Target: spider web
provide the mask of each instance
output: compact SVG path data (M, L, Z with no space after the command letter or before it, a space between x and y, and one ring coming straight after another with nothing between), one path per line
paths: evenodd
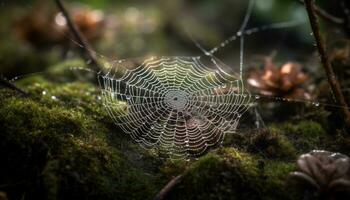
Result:
M116 65L109 68L107 72L98 72L98 79L101 87L103 104L110 116L121 129L143 147L148 149L155 148L171 154L173 158L196 157L206 152L209 148L219 145L223 140L225 135L236 131L240 118L253 104L252 95L245 89L243 80L244 54L244 41L246 36L266 30L284 28L296 26L299 22L284 22L246 29L255 1L250 0L242 24L237 32L215 47L208 50L204 49L199 43L193 41L198 48L202 51L203 55L195 57L153 57L145 60L135 68L129 70L125 70L131 59L115 61ZM226 73L225 70L233 69L216 58L214 54L232 42L238 39L240 43L240 52L239 73L234 72ZM209 58L212 66L203 63L203 57ZM73 39L68 37L73 43L82 48L86 48ZM85 49L94 53L103 59L104 56L89 49Z
M203 52L205 56L209 57L215 68L209 68L200 61L201 57L170 57L150 58L134 69L125 71L120 78L117 72L120 67L112 68L104 75L99 75L99 82L101 86L103 103L111 117L117 125L143 147L148 149L153 148L166 152L173 158L196 157L206 152L209 147L213 147L223 142L225 134L234 133L242 114L251 106L251 95L245 90L242 78L244 40L245 30L255 1L251 0L241 27L236 35L240 38L240 72L239 76L227 74L219 65L220 61L213 55L220 47L216 47L210 51L205 50L200 44L194 41L197 47ZM224 47L227 42L225 41L219 46ZM122 60L117 64L123 64Z
M199 57L165 57L157 58L153 57L144 61L141 65L132 70L127 70L121 77L117 78L118 72L111 70L99 78L102 89L103 103L110 115L118 126L144 148L155 148L166 151L174 157L185 157L202 155L210 147L220 144L226 134L235 132L240 118L251 104L251 95L245 90L241 79L226 73L218 66L214 69L209 68L202 64ZM122 65L123 61L117 63Z
M120 60L105 73L99 73L98 79L101 87L103 104L114 121L121 129L143 147L147 149L154 148L168 153L172 158L197 157L203 154L210 148L221 144L226 134L230 134L236 131L240 118L253 104L252 95L245 89L243 79L244 55L244 37L263 30L284 28L295 26L297 22L287 22L272 24L261 27L246 29L255 1L251 0L239 31L215 47L208 51L192 39L196 46L202 51L203 55L195 57L153 57L145 60L134 69L125 70L130 60ZM240 40L240 52L239 73L226 73L223 69L226 65L213 55L218 51L234 40ZM202 60L204 56L209 58L213 67L203 64Z

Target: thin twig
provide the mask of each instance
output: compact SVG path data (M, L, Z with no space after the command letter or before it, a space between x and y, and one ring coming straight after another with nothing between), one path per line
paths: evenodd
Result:
M182 181L183 175L178 175L166 184L159 193L155 196L154 200L163 200L167 199L167 195L168 196L170 191Z
M29 94L25 91L18 87L13 83L9 81L4 77L1 74L0 76L0 84L6 87L16 91L20 93L25 96L29 96Z
M317 14L318 15L329 22L334 23L332 24L343 25L345 23L344 20L338 17L334 16L326 11L316 6L315 7L315 11ZM305 5L304 0L299 0L300 3L304 5Z
M70 30L74 36L78 43L78 44L82 46L81 51L82 55L87 59L89 64L94 70L98 72L102 69L99 64L96 58L96 55L92 49L92 47L89 43L87 39L85 37L81 32L72 19L68 11L61 0L55 0L55 2L65 18L67 22L67 24Z
M335 74L331 65L331 63L326 52L326 48L325 43L321 35L320 31L320 27L318 19L316 13L314 0L305 0L306 8L308 13L309 19L313 32L317 45L318 50L321 58L322 63L328 79L328 81L330 85L334 95L336 99L342 108L345 123L350 127L350 114L348 106L342 93L340 85L336 78Z

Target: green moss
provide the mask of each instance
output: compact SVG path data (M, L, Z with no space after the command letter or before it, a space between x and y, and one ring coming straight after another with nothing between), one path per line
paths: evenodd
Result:
M295 169L294 164L288 163L281 161L275 161L265 160L233 148L221 148L201 158L188 169L181 183L172 191L170 199L287 199L294 199L296 196L289 191L285 181L289 173Z
M270 179L270 183L273 184L277 185L281 185L285 184L286 179L285 179L288 174L296 169L296 167L294 163L290 163L278 161L268 161L265 163L264 170L264 175Z
M310 138L322 136L326 134L321 124L318 123L313 121L302 121L296 124L288 124L284 125L283 129L285 130L287 134L291 135L292 134L297 134L298 136Z
M230 161L228 159L232 160L232 158L225 158L213 153L209 153L209 154L201 158L195 163L193 165L186 174L182 182L183 182L172 194L171 199L219 199L237 196L239 192L248 194L251 192L244 191L243 188L245 188L254 191L254 186L250 184L255 182L247 180L249 173L244 170L242 165L237 159L237 163L231 165Z
M283 125L278 128L283 135L284 133L291 142L292 142L296 149L298 149L300 153L309 151L313 149L324 148L325 148L326 141L327 135L321 124L318 123L313 121L302 121L300 122L295 124L287 123Z
M69 83L52 83L42 79L38 79L24 88L32 94L28 99L17 96L15 92L4 89L0 90L0 122L4 131L0 132L0 156L2 160L0 172L0 184L17 183L24 183L5 191L12 196L19 193L18 199L25 193L28 199L150 199L172 178L180 174L184 174L183 180L170 195L171 199L289 199L295 198L289 191L285 184L288 173L294 169L294 165L288 162L296 156L296 149L305 142L313 148L318 144L325 133L319 124L307 121L297 124L286 124L280 127L275 127L272 135L266 135L259 133L255 135L235 135L225 142L225 146L235 141L242 141L239 145L240 150L230 147L223 147L213 151L193 162L163 160L159 158L159 151L146 151L133 143L131 139L116 128L108 114L104 109L98 87L92 84L75 82ZM122 104L116 104L115 109L124 109ZM247 146L252 145L258 147L252 151Z
M13 189L7 191L9 195L21 195L26 194L27 199L38 199L50 197L50 199L113 199L117 198L130 199L145 199L152 197L159 187L154 183L155 177L140 167L134 165L129 156L127 149L135 154L142 155L134 146L131 141L126 139L122 133L116 131L111 120L103 109L102 102L98 100L99 91L89 84L74 83L53 85L44 81L26 88L33 95L28 98L20 98L11 91L4 89L0 90L0 123L3 131L0 132L0 155L2 159L0 171L1 184L24 182ZM151 158L145 162L153 162Z
M288 183L288 174L293 171L294 171L296 167L294 163L290 163L278 161L266 161L264 167L264 175L266 179L265 181L264 188L264 199L302 199L303 194L299 194L293 187L290 187L290 183Z
M257 153L262 153L264 157L265 156L269 158L286 160L290 160L295 158L297 154L296 155L297 152L293 145L285 136L281 134L277 131L273 129L269 130L268 129L264 129L259 131L258 131L251 137L251 141L249 145L249 149L254 152Z
M162 174L166 176L164 177L168 177L167 178L176 176L179 174L183 173L187 169L190 164L190 163L184 160L171 160L169 159L164 162L162 167L160 169Z
M63 154L57 159L49 161L44 170L43 177L45 185L51 193L49 196L56 196L53 194L59 194L66 199L72 199L86 197L94 199L113 199L117 197L123 197L127 199L143 199L141 195L152 196L154 189L150 181L151 177L136 169L128 163L126 159L117 151L101 145L97 146L93 146L89 143L81 141L72 141L73 145L67 148Z

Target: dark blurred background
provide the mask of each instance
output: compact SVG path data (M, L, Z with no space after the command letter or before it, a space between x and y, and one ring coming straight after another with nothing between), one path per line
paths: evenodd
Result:
M117 0L88 0L70 1L66 0L66 5L77 24L99 54L110 60L125 58L142 57L151 55L180 56L194 56L202 53L191 40L191 36L207 49L211 49L230 36L238 31L247 9L248 0ZM65 20L60 14L53 0L0 0L0 73L9 78L29 73L44 71L47 67L66 60L79 59L78 47L65 24ZM307 61L314 51L313 40L309 27L305 10L297 0L257 0L248 28L260 26L278 22L297 21L301 24L292 28L264 31L246 37L246 47L245 51L246 69L254 65L255 60L265 56L274 55L282 60ZM216 56L233 69L238 69L239 42L235 41L218 51ZM319 5L332 9L332 5L326 5L326 1L318 1Z

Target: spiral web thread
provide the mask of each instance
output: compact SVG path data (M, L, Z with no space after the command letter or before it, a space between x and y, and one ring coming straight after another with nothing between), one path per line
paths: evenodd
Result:
M118 126L144 148L155 148L166 151L174 158L198 156L204 153L208 148L221 143L226 134L235 132L241 115L250 107L251 96L244 88L241 79L227 74L218 65L216 70L204 66L197 57L162 57L148 59L133 70L127 70L117 79L118 73L113 66L108 73L99 76L102 91L103 103L110 115ZM124 60L117 63L123 65Z

